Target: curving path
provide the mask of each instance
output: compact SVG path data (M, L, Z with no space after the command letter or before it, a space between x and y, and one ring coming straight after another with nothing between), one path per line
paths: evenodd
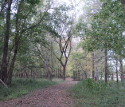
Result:
M77 83L76 81L72 81L72 79L68 78L67 77L66 81L60 84L52 86L48 88L43 89L35 91L29 95L25 96L25 97L12 100L6 101L1 101L0 103L0 107L73 107L74 103L74 100L70 97L68 92L66 90Z

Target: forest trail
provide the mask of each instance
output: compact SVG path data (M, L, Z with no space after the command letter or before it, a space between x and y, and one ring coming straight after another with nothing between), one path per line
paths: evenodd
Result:
M25 97L12 100L6 101L1 101L0 103L0 107L73 107L74 103L74 101L70 96L70 92L69 94L66 90L77 83L77 81L72 81L72 79L71 78L67 78L66 81L60 84L52 86L48 88L37 90L26 96Z

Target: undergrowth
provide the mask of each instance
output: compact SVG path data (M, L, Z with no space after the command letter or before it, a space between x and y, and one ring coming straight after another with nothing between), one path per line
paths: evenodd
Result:
M6 100L13 99L19 97L20 97L27 94L32 91L37 89L46 88L52 85L56 84L56 82L50 81L43 79L14 79L11 86L12 87L6 88L2 86L0 86L0 100Z
M125 107L125 91L124 86L123 88L121 84L116 84L115 82L111 82L107 84L106 85L103 81L99 81L97 82L91 79L87 79L87 80L82 81L77 84L73 87L72 86L71 91L73 96L76 100L76 106L74 107Z

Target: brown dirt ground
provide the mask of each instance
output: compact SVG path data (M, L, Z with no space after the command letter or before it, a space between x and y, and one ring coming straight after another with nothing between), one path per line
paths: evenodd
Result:
M67 78L66 81L60 84L52 86L48 88L37 90L24 97L20 98L7 101L0 101L0 107L73 107L74 103L74 100L70 97L70 93L66 91L69 88L77 83L76 81L72 81L72 79L71 78Z

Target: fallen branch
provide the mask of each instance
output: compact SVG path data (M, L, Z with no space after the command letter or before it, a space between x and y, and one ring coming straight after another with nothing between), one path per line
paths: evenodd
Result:
M5 88L9 88L8 87L0 78L0 82L4 85Z

